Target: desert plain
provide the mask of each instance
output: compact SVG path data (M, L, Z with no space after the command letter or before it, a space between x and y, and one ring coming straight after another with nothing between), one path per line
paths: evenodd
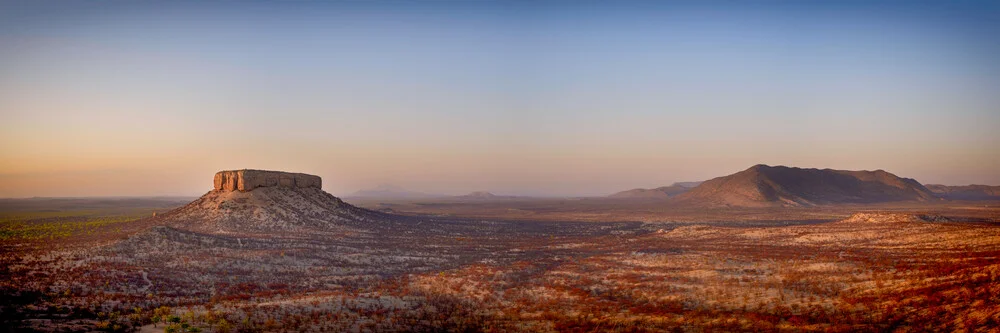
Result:
M550 198L475 196L405 198L339 198L323 191L317 177L296 181L295 174L233 171L216 177L215 188L199 198L44 198L0 200L3 220L0 231L1 323L7 331L83 332L87 331L146 332L374 332L397 331L527 332L884 331L997 331L1000 320L1000 200L953 200L934 195L923 200L824 203L773 175L753 174L754 188L784 189L771 197L741 196L759 204L739 205L668 198ZM742 193L731 176L723 193ZM840 192L842 183L826 193Z

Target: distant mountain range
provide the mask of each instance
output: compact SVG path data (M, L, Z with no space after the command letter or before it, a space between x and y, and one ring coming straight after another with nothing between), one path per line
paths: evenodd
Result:
M497 196L492 193L485 191L476 191L468 194L457 196L458 198L477 199L491 199L498 198L498 196Z
M956 200L1000 200L1000 186L974 185L959 186L931 185L925 186L913 179L900 177L883 170L867 171L857 171L771 166L760 164L736 173L702 182L678 182L671 185L651 189L639 188L611 194L608 198L635 200L661 200L670 204L706 207L727 207L812 206L849 203L875 203L909 201ZM360 190L347 197L401 199L447 198L482 201L517 198L512 196L499 196L486 191L479 191L457 196L447 196L407 190L395 185L383 184L371 189Z
M702 182L678 182L668 186L666 186L650 189L639 188L620 192L610 195L611 198L632 199L665 199L673 197L683 193L700 184Z
M937 195L942 198L954 200L1000 200L1000 186L977 185L951 186L935 184L925 186Z
M419 198L426 198L443 197L442 195L438 195L421 192L407 190L399 186L388 184L381 184L374 188L368 189L364 189L354 192L346 197L382 198L398 198L402 199Z

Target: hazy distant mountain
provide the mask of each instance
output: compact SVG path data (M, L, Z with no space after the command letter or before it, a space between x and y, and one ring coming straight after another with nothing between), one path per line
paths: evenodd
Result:
M389 184L383 184L371 189L362 189L347 196L350 197L358 197L381 198L421 198L438 197L441 195L437 195L414 191L410 191L398 186Z
M935 184L925 186L937 195L942 198L954 200L1000 200L1000 186L978 185L951 186Z
M498 198L498 196L497 196L492 193L485 191L476 191L464 195L456 196L460 198L477 199L491 199Z
M690 181L688 182L676 182L671 185L674 186L679 186L689 188L693 188L703 183L703 181Z
M609 197L614 198L637 199L664 199L673 197L688 191L702 182L678 182L669 186L665 186L651 189L647 189L639 188L620 192L610 195Z
M515 196L506 196L496 195L490 192L486 191L476 191L464 195L454 196L458 199L469 200L477 200L481 201L494 200L498 200L511 199L518 198Z
M689 204L716 206L807 206L842 203L868 203L902 201L924 201L937 199L934 193L913 179L902 178L882 170L870 171L849 171L825 169L809 169L779 166L756 165L750 168L732 175L712 179L676 197L677 202Z

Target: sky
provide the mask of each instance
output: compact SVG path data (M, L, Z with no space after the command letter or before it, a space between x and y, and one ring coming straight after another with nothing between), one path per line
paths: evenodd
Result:
M975 2L711 2L329 2L60 2L8 1L0 3L0 197L199 195L211 189L215 171L248 168L304 172L322 176L325 190L339 196L386 183L428 193L457 194L483 190L506 195L571 196L604 195L626 189L708 179L736 172L757 164L860 170L882 169L925 183L1000 185L1000 37L1000 5Z

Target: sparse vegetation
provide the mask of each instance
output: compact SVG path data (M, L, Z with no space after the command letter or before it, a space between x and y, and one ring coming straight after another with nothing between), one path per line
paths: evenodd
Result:
M107 227L134 221L151 215L154 210L141 210L135 213L118 215L106 215L98 211L76 211L12 213L0 214L0 241L8 242L31 241L45 241L74 236L91 235L97 232L106 231ZM111 232L119 232L122 230L111 230Z
M128 219L109 219L83 247L71 237L59 238L26 252L6 238L0 258L0 292L4 297L2 325L15 328L42 327L79 331L127 332L146 325L172 332L338 331L567 331L571 332L702 331L986 331L1000 326L1000 226L978 211L973 223L959 216L901 213L857 214L843 221L792 225L723 223L630 223L528 222L398 217L394 219L351 224L351 229L298 231L291 233L208 233L161 226L136 229ZM56 218L74 233L102 220L84 216L36 216L26 221Z

